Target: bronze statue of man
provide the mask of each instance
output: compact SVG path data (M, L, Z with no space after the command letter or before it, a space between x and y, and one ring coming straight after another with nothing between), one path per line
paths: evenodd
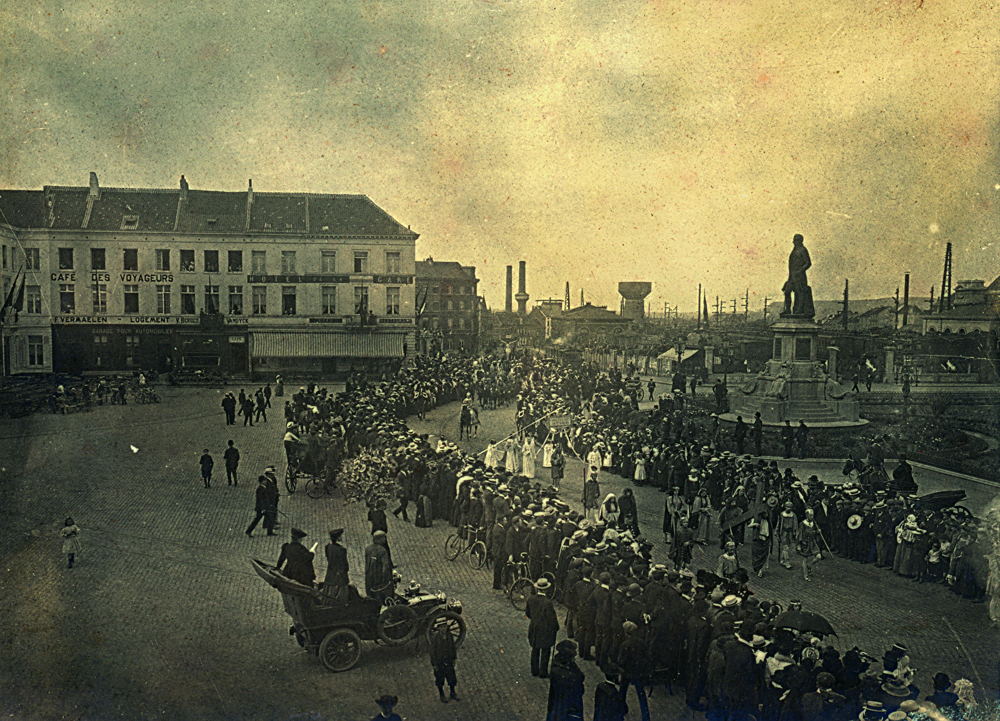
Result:
M814 308L811 288L807 282L806 272L811 266L811 261L808 251L804 245L804 238L800 233L793 236L793 248L788 259L789 275L782 289L784 293L784 308L781 316L800 316L810 318L814 316Z

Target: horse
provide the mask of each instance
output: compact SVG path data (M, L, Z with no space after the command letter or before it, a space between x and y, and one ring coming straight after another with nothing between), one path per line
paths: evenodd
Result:
M478 424L478 418L474 408L468 405L463 405L461 410L460 417L459 439L462 441L463 437L470 440L473 436L473 432Z

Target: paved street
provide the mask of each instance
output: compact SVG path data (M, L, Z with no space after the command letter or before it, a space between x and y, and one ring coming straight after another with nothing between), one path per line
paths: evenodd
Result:
M289 526L301 526L322 546L327 529L343 525L355 584L362 584L362 552L368 538L363 509L336 499L313 500L301 493L281 499L281 536L247 538L242 532L252 515L254 478L266 465L280 460L280 415L254 428L225 427L220 407L221 389L165 389L161 406L104 407L70 416L41 415L0 423L0 482L7 512L0 535L0 683L0 713L15 719L365 719L377 713L371 700L385 692L401 696L399 711L409 719L493 719L500 721L544 718L546 685L529 674L525 619L491 589L487 572L443 560L442 547L450 528L440 522L426 530L390 518L390 541L404 577L463 600L470 633L459 655L460 703L441 705L437 700L425 647L385 648L369 643L356 670L332 675L288 636L289 621L278 595L249 569L252 556L274 561ZM795 596L829 616L847 647L855 643L876 654L892 641L908 640L924 688L933 672L942 669L995 684L996 634L988 630L984 608L960 600L939 586L919 586L880 570L836 559L822 563L810 585L780 567L755 585L762 597L786 601ZM83 552L76 569L64 569L57 531L68 514L82 527ZM457 435L457 407L437 409L415 428L437 435ZM657 542L662 495L640 487L641 524ZM221 454L229 437L243 452L240 487L226 487ZM479 444L510 432L511 411L485 411ZM204 446L216 457L216 477L210 490L199 483L197 460ZM687 718L677 699L656 696L651 701L654 718ZM564 497L576 504L581 492L582 466L569 462ZM591 664L583 664L588 674L588 708L598 676ZM619 491L625 481L609 478L608 486ZM972 670L961 646L977 661Z

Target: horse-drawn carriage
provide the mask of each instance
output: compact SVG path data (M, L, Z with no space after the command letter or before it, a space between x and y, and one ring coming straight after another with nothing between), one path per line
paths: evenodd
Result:
M322 590L304 585L285 576L274 566L255 559L251 563L258 575L281 593L285 609L294 622L289 631L303 648L316 655L328 669L335 672L346 671L354 667L362 654L362 641L375 641L391 646L402 645L420 636L430 639L431 630L443 625L459 647L467 634L460 600L448 598L443 592L435 593L423 592L413 583L401 594L395 592L381 604L377 599L362 597L352 585L338 599L326 594ZM394 587L399 576L394 574Z
M305 440L290 446L286 442L286 461L285 486L289 493L295 493L300 479L304 479L306 491L310 497L317 498L332 492L333 488L329 454L331 444L340 442L340 439L323 440L316 436L307 436Z

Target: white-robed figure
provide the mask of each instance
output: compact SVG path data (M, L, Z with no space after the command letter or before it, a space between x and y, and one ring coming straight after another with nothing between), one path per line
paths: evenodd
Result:
M492 439L487 446L484 461L485 465L489 468L499 468L502 464L502 451Z
M599 510L599 520L603 521L607 526L617 528L620 513L620 509L617 497L614 493L608 493L605 497Z
M522 459L521 463L522 467L522 475L529 479L534 479L536 471L536 460L537 446L534 437L526 433L521 449Z
M603 462L602 451L603 445L599 442L594 445L594 446L588 453L586 457L586 467L589 468L597 467L599 469L603 467Z
M542 450L542 466L545 468L550 468L554 447L553 437L551 431L543 443Z
M518 474L520 471L519 444L515 437L511 437L506 441L505 450L504 467L507 472L513 474Z

